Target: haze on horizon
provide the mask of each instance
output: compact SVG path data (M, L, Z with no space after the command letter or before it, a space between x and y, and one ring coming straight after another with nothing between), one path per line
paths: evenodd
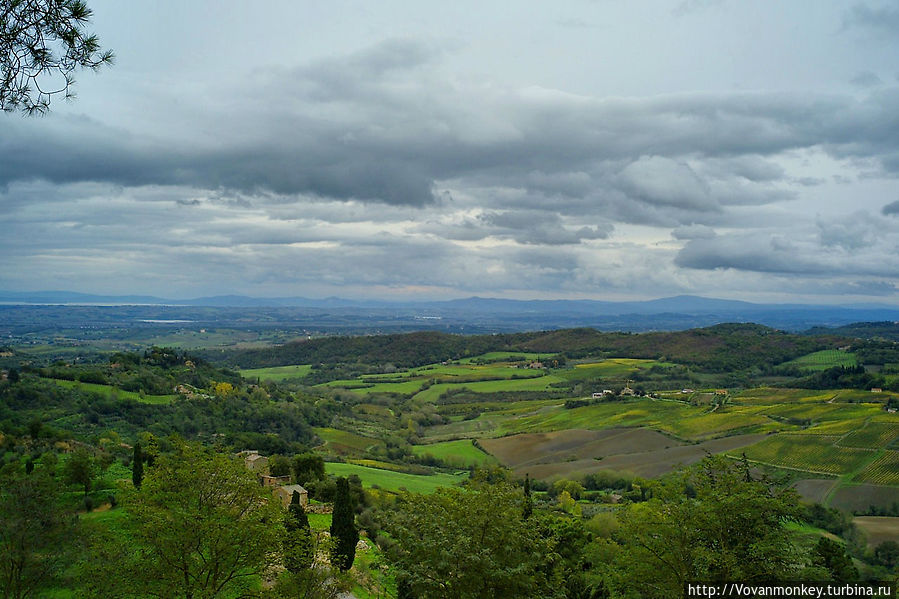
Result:
M78 74L74 103L55 102L48 117L0 116L0 290L19 291L58 289L100 294L144 294L177 299L225 294L414 300L465 297L643 299L689 294L761 302L899 302L899 1L654 0L638 3L612 1L451 3L275 1L260 9L236 0L138 3L91 0L94 30L117 57L114 67Z

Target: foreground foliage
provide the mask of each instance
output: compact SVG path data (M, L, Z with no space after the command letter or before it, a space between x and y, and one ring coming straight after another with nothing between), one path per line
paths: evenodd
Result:
M101 550L116 555L131 552L134 557L115 565L116 571L101 579L101 588L91 589L96 596L151 596L163 598L249 597L258 585L258 579L272 567L278 558L273 549L280 547L283 533L281 509L273 502L270 490L262 487L240 462L225 455L208 452L196 445L181 443L172 454L161 456L147 472L140 490L131 495L125 505L128 515L126 530L134 544L128 548L105 547ZM119 588L109 588L106 583L111 577L119 582ZM123 540L106 539L114 545Z
M20 599L33 596L43 588L51 586L55 583L64 565L65 543L73 527L73 522L57 504L53 490L54 481L44 472L39 471L23 476L19 473L8 473L0 478L0 597L7 599Z
M775 490L763 480L754 480L746 464L736 465L721 457L710 457L696 467L652 487L653 497L645 502L633 504L622 513L621 522L620 545L614 552L614 568L608 571L609 578L623 597L665 598L679 596L686 581L774 581L795 579L800 560L784 527L788 520L798 519L800 512L798 497L793 490Z

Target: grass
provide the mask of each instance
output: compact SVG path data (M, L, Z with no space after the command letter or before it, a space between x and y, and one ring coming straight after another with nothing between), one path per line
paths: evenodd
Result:
M92 392L107 398L115 396L121 399L128 399L147 404L168 404L178 398L177 394L167 395L142 395L138 392L126 391L107 385L57 379L50 379L46 378L41 380L52 382L62 387L87 391Z
M468 472L453 474L437 473L430 475L414 475L367 467L353 464L339 463L326 463L326 473L338 476L358 475L362 479L363 486L368 487L376 486L385 490L394 491L407 490L414 493L430 493L441 487L450 487L468 478Z
M311 365L293 365L289 366L284 366L241 370L240 373L243 378L247 379L258 378L264 381L278 381L295 378L302 378L308 375L311 370Z
M470 440L455 440L425 445L417 445L412 447L413 453L418 456L429 454L446 463L457 467L480 466L487 464L496 464L496 460L493 456L475 447Z
M332 514L319 514L307 512L307 516L310 526L314 530L327 530L331 527Z

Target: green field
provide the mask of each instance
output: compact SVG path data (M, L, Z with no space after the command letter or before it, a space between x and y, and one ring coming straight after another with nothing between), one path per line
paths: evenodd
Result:
M480 466L487 464L496 464L496 460L493 456L475 447L470 440L455 440L425 445L417 445L412 447L413 453L418 456L429 454L446 463L457 467Z
M375 394L383 394L394 393L402 395L414 395L417 402L434 403L440 395L449 389L464 386L475 392L487 393L501 391L546 390L550 383L562 381L557 377L544 377L544 370L535 370L515 368L503 363L481 365L472 363L453 364L435 364L395 373L367 375L356 378L331 381L320 385L324 387L344 389L363 397Z
M347 476L355 474L361 478L364 487L376 486L389 491L399 491L404 489L416 493L430 493L440 487L446 487L454 485L468 478L468 472L453 474L436 473L431 475L414 475L367 467L353 464L339 463L326 463L326 473L338 476Z
M499 435L522 432L544 432L577 428L595 430L617 427L644 426L667 432L683 439L700 440L735 432L747 433L764 432L794 428L771 420L762 415L731 409L720 412L710 412L709 407L693 406L685 403L642 398L628 401L600 403L568 410L561 406L546 407L538 412L504 420L497 431Z
M311 365L293 365L289 366L284 366L241 370L240 373L243 378L250 379L258 378L265 381L279 381L287 379L302 378L308 375L311 370Z
M178 398L178 395L147 395L141 396L139 392L126 391L107 385L57 379L42 379L54 383L62 387L73 389L78 389L95 393L108 398L116 396L120 399L128 399L149 404L168 404Z
M527 378L521 378L506 380L493 380L485 381L434 385L418 393L412 398L415 403L437 403L441 395L450 389L459 389L463 387L474 393L490 393L520 391L545 391L550 389L552 384L560 382L562 379L555 375Z
M785 363L781 366L794 366L805 370L816 371L825 370L837 366L855 366L857 362L855 355L849 352L833 349L811 353Z

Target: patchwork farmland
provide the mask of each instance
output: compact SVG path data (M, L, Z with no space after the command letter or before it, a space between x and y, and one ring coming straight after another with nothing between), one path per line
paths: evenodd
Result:
M398 470L380 459L386 448L380 423L390 422L397 408L436 414L442 422L424 425L410 453L424 463L462 468L498 464L509 467L517 477L527 474L536 479L577 478L598 471L611 471L654 478L715 453L791 473L802 496L826 503L857 505L848 497L863 490L878 502L899 499L899 452L895 448L899 434L899 420L868 392L847 389L821 390L757 387L732 393L725 389L662 389L650 397L614 397L610 400L573 395L578 391L613 388L619 390L679 367L664 360L613 357L575 361L563 367L548 369L539 364L548 354L509 351L488 353L447 362L329 381L319 386L356 396L352 418L333 428L315 429L323 444L318 449L354 461L336 468L376 467L362 472ZM856 364L854 355L838 349L810 353L785 364L812 371ZM309 373L309 365L243 371L264 378Z

